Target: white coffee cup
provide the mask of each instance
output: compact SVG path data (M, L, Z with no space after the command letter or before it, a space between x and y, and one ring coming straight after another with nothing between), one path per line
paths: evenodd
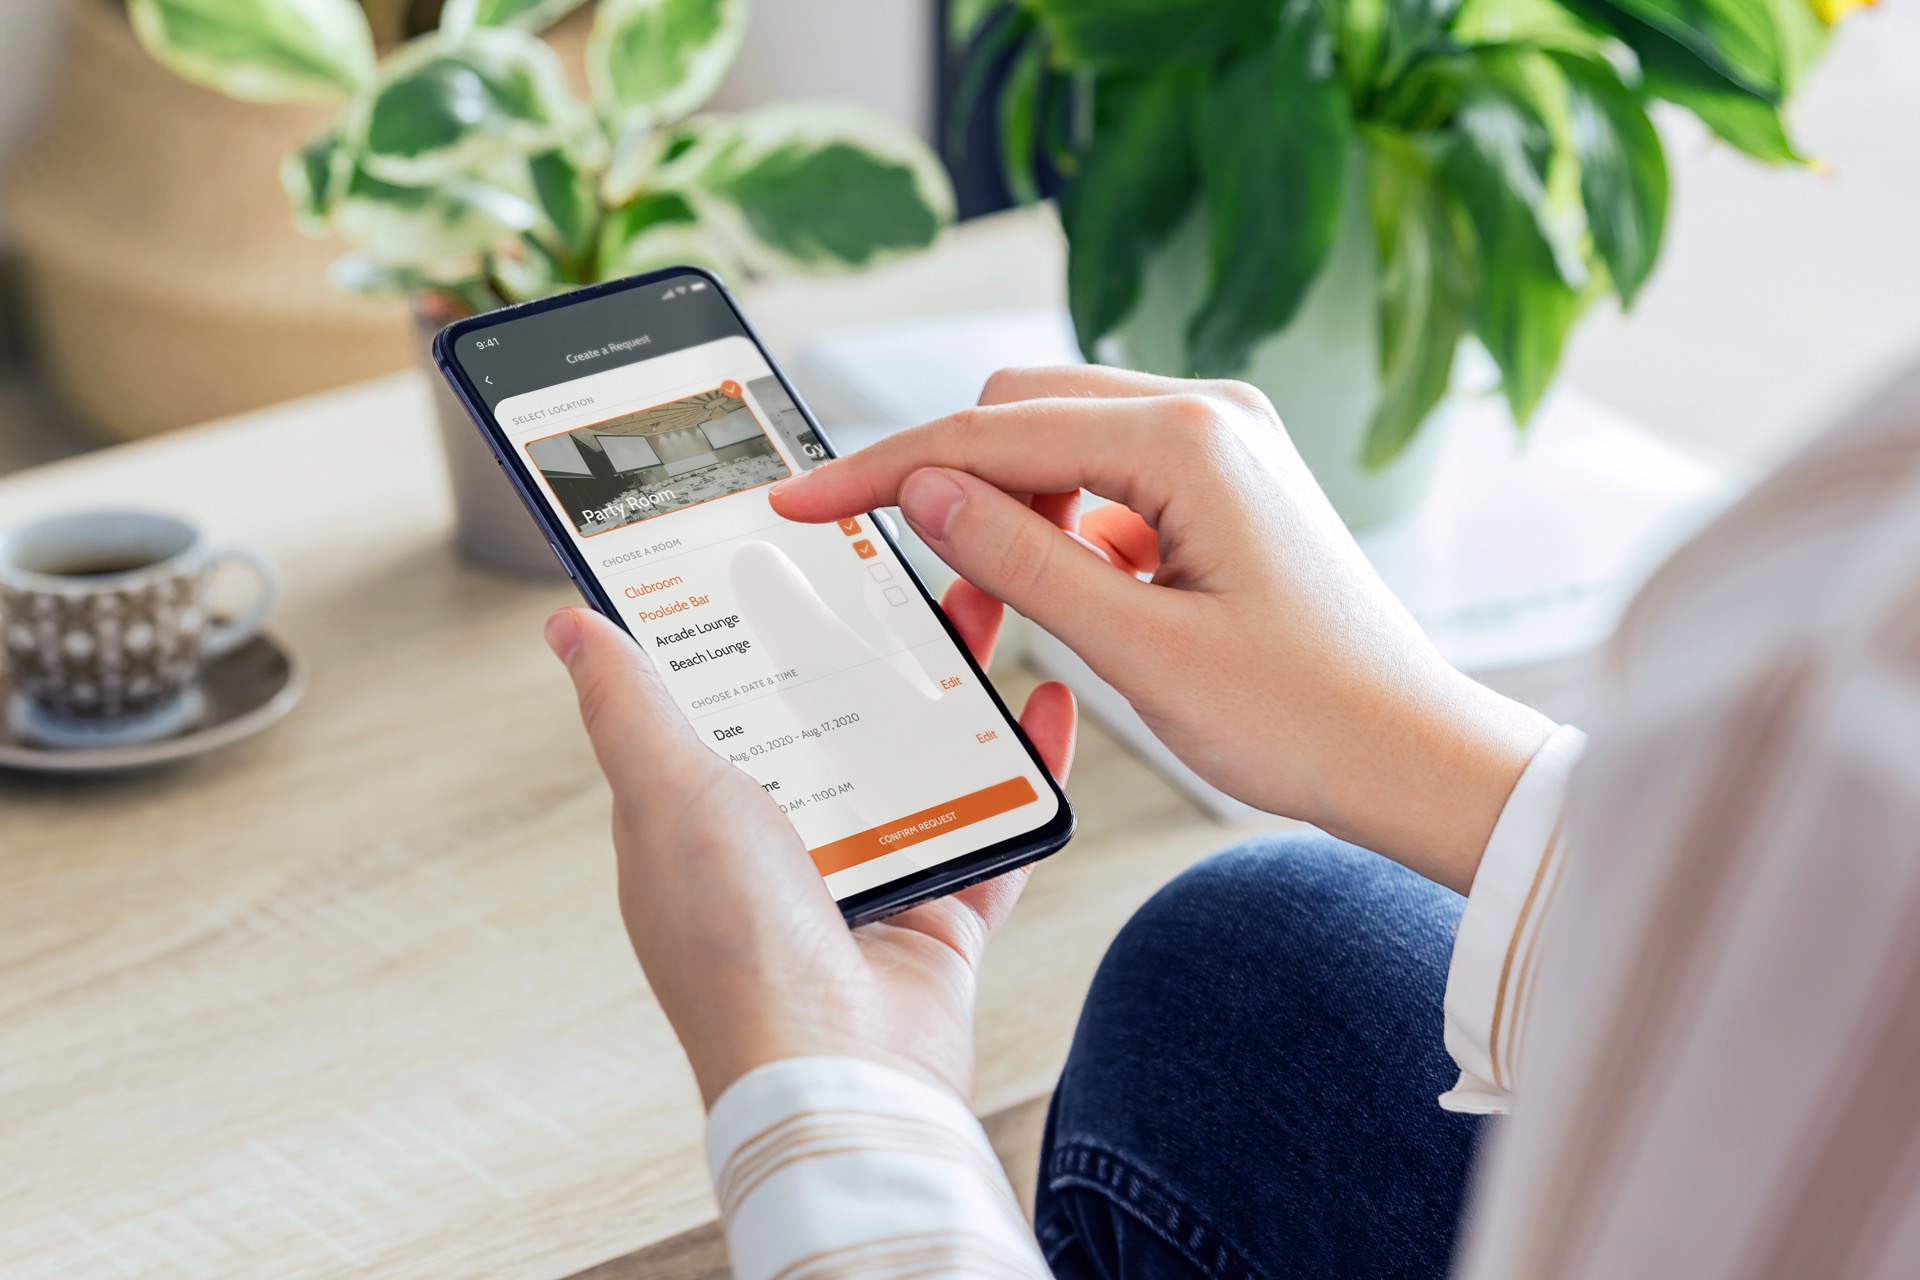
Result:
M50 723L58 730L109 732L132 721L182 720L181 707L206 661L236 649L257 631L277 592L277 574L265 556L247 547L213 547L195 526L174 516L127 510L76 513L33 521L0 535L0 629L17 699L24 699L28 733L51 740L58 732L33 733L32 725ZM233 563L247 566L259 579L252 605L236 620L212 618L208 593L217 572Z

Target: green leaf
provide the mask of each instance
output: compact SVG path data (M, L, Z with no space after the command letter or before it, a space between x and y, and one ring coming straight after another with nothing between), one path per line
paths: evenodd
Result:
M1770 86L1743 79L1716 60L1702 58L1694 49L1622 11L1606 8L1606 0L1567 0L1574 7L1589 6L1597 19L1610 27L1632 49L1639 62L1645 92L1690 110L1721 138L1750 155L1771 164L1802 161L1789 139L1779 109L1785 90L1817 50L1819 37L1780 17L1782 4L1800 4L1803 0L1745 0L1765 7L1765 16L1773 22L1780 41L1782 64L1780 82Z
M581 133L585 122L579 104L571 97L557 55L538 37L512 28L477 28L458 38L434 34L411 41L386 62L378 90L357 116L363 166L372 175L401 186L426 185L465 174L508 157L526 157L567 144Z
M597 108L608 121L672 121L692 113L718 89L738 54L747 19L746 0L600 0L586 50L587 76Z
M600 196L607 205L619 205L633 198L652 179L652 172L660 160L663 141L661 133L644 120L637 118L628 122L613 142L608 160L600 174Z
M966 61L946 113L946 150L957 165L964 157L967 132L980 103L991 84L1002 72L1009 55L1034 32L1033 18L1023 9L1015 7L1003 17L983 28L967 52Z
M1788 72L1787 55L1770 0L1588 0L1600 6L1616 9L1636 22L1661 33L1714 70L1755 93L1777 102L1785 92Z
M1579 169L1582 199L1595 250L1607 266L1623 305L1628 307L1658 258L1668 202L1668 174L1660 140L1637 96L1622 84L1610 66L1573 57L1556 59L1567 81L1571 117L1570 134Z
M334 228L367 259L384 266L443 272L448 261L485 251L536 226L541 216L533 203L505 185L477 178L458 179L426 187L402 187L357 169L336 212Z
M1082 154L1092 143L1096 77L1090 72L1074 72L1067 75L1053 77L1043 132L1042 150L1056 175L1063 179L1071 179L1079 174Z
M1517 424L1525 425L1549 385L1582 300L1576 285L1565 278L1567 264L1550 237L1551 216L1545 188L1554 142L1538 110L1495 80L1477 88L1455 117L1450 148L1441 171L1467 211L1477 244L1481 293L1475 329L1501 370L1503 387Z
M1720 138L1755 159L1771 164L1805 163L1805 157L1793 146L1778 107L1737 88L1704 84L1650 71L1645 79L1648 92L1691 111Z
M375 63L372 35L364 14L354 0L128 0L128 14L138 40L158 61L183 78L241 100L269 102L328 100L352 94L373 82Z
M524 235L519 241L502 243L488 255L489 277L495 282L508 302L522 302L535 300L566 292L584 282L534 237Z
M1148 256L1169 237L1193 203L1198 180L1191 145L1194 128L1191 108L1199 77L1189 68L1174 68L1132 85L1107 78L1096 87L1094 137L1077 178L1060 197L1060 212L1069 245L1068 280L1069 304L1079 344L1091 360L1096 343L1124 319L1137 300L1142 268Z
M448 0L442 9L439 30L457 34L477 26L510 26L535 32L543 30L580 5L583 0Z
M670 192L659 192L642 196L609 212L601 229L597 255L599 279L608 279L635 273L633 269L623 269L627 260L627 246L651 229L671 224L695 224L698 220L696 213L686 200Z
M1377 66L1373 70L1372 83L1385 83L1397 76L1420 54L1442 38L1459 9L1460 0L1385 0Z
M1822 18L1816 4L1809 0L1767 0L1779 34L1784 70L1784 97L1797 91L1803 76L1823 51L1830 36L1831 28Z
M863 266L887 255L926 247L953 214L953 194L940 162L915 135L880 113L842 103L786 103L709 122L692 148L663 168L662 185L674 185L753 268L819 270Z
M1788 71L1788 53L1771 9L1772 0L1564 0L1570 9L1617 37L1631 49L1646 74L1660 74L1692 84L1735 88L1776 105L1783 99Z
M327 132L283 159L281 167L282 184L294 209L296 225L307 235L322 235L329 231L332 214L352 174L352 157L337 133Z
M1268 0L1098 0L1024 0L1048 33L1063 64L1104 70L1211 59L1241 49L1263 46L1272 38L1278 6Z
M1604 58L1617 38L1593 22L1577 14L1556 0L1464 0L1449 28L1449 37L1462 46L1509 44Z
M537 155L528 163L533 189L546 226L552 230L561 276L580 283L579 269L593 251L600 209L595 187L564 151L554 150Z
M1346 97L1335 71L1331 38L1316 0L1286 0L1273 40L1231 63L1206 86L1199 96L1195 150L1211 221L1209 292L1189 327L1188 339L1195 372L1202 376L1230 376L1242 370L1256 341L1288 324L1330 254L1339 226L1347 152L1353 136Z
M1413 137L1396 130L1368 129L1369 201L1380 254L1381 398L1363 448L1362 462L1368 469L1382 469L1399 456L1448 390L1459 340L1469 330L1476 289L1471 236L1459 210L1437 178L1432 162Z
M1335 0L1327 6L1338 49L1338 64L1349 93L1357 99L1364 95L1380 71L1385 34L1387 0Z
M597 278L604 280L638 274L663 267L686 263L708 267L725 277L738 271L739 260L711 230L701 224L693 207L681 196L668 192L655 192L638 198L612 211L605 221L599 243Z
M1044 69L1045 46L1037 39L1025 47L1010 68L998 106L998 117L1001 169L1009 193L1017 204L1031 204L1039 199L1035 154L1039 133L1039 107Z
M996 13L1011 6L1010 0L949 0L947 7L947 40L950 47L963 49Z
M1579 243L1584 226L1577 158L1573 147L1571 105L1566 78L1552 56L1530 49L1493 46L1474 50L1456 61L1458 96L1452 123L1458 129L1463 112L1472 124L1505 132L1504 145L1491 152L1501 160L1501 181L1524 204L1540 237L1550 246L1560 278L1576 290L1588 282L1589 271Z

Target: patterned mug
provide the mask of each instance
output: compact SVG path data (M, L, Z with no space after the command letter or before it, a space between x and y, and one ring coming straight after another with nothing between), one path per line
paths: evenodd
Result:
M276 573L267 558L248 548L212 549L195 526L174 517L135 511L106 511L59 516L29 523L0 536L0 627L16 691L41 718L101 728L166 712L189 696L204 662L237 648L257 631L276 594ZM217 570L235 562L249 567L260 580L255 600L243 616L231 621L212 618L207 595Z

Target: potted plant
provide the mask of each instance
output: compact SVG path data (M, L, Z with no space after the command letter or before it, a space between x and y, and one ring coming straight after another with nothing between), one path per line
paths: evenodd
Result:
M333 121L283 164L282 180L302 228L342 236L353 250L333 266L334 283L354 292L409 295L425 324L676 263L705 264L731 277L765 271L848 269L929 245L952 213L952 193L940 162L918 138L874 111L835 102L786 103L728 116L696 113L724 78L738 50L747 16L746 0L599 0L583 53L590 103L574 96L561 57L535 33L577 7L581 0L447 0L438 25L378 57L366 14L354 0L128 0L135 33L154 57L185 78L249 101L339 101ZM551 570L551 559L458 408L443 396L443 417L464 548L483 561Z
M1606 293L1630 306L1656 264L1667 210L1669 169L1648 108L1662 101L1691 112L1720 138L1766 164L1800 162L1779 113L1847 0L1517 0L1051 0L968 5L960 33L970 47L963 99L998 74L998 152L1012 192L1032 199L1037 162L1059 174L1072 322L1088 355L1165 374L1245 377L1272 397L1302 453L1351 526L1377 525L1411 508L1424 490L1440 432L1429 424L1443 409L1464 338L1485 347L1516 425L1526 426L1553 378L1568 333L1585 309Z

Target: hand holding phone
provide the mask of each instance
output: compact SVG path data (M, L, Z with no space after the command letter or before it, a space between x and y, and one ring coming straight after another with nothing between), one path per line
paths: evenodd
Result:
M707 747L631 637L586 608L571 608L550 619L547 639L574 679L584 721L613 792L621 908L636 954L685 1048L709 1107L731 1082L756 1066L794 1056L837 1055L877 1060L971 1097L974 970L986 942L1011 909L1029 872L1026 866L849 933L800 837L768 792ZM1020 722L1054 776L1064 780L1073 752L1074 708L1065 687L1050 683L1031 695ZM1003 607L964 583L955 583L945 608L977 662L987 665Z
M584 598L631 636L706 749L757 783L798 833L846 920L857 925L990 877L1059 849L1073 832L1072 807L873 512L847 512L827 526L789 522L770 507L773 486L830 458L832 447L717 278L693 268L674 268L460 321L436 337L435 358Z

